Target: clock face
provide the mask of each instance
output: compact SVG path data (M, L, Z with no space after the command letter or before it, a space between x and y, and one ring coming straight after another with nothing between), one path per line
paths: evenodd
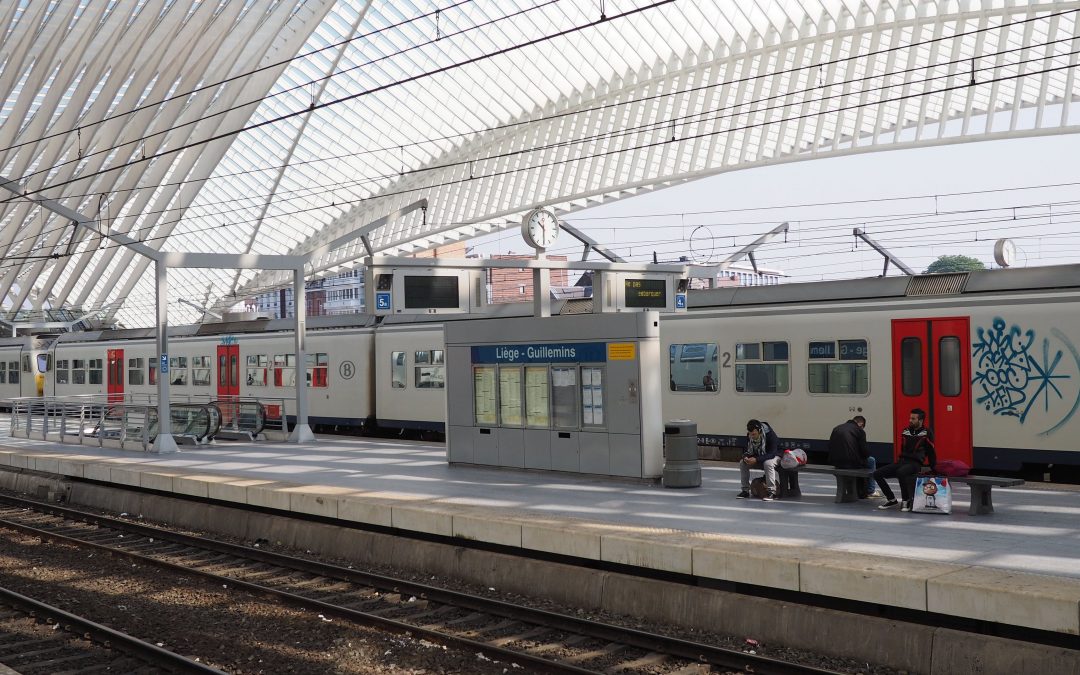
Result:
M558 239L560 227L557 218L549 211L541 209L536 209L528 215L523 228L523 233L529 244L535 248L542 249L550 247Z

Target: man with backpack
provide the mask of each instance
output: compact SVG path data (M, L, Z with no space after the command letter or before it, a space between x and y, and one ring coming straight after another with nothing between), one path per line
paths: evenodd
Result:
M739 463L741 482L741 490L736 498L745 499L750 497L750 468L764 469L767 491L763 501L772 501L777 498L778 482L778 473L782 453L779 448L778 436L768 423L753 419L747 422L747 441L742 458Z

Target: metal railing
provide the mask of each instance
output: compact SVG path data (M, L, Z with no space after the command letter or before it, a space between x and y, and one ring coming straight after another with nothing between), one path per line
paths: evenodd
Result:
M158 433L158 413L156 405L151 396L135 394L123 396L127 401L117 402L117 395L80 395L56 397L25 397L12 399L9 427L10 436L81 444L96 441L99 447L116 443L124 450L133 442L144 451L151 450ZM181 444L200 445L211 442L221 427L222 413L213 403L172 402L170 414L174 438Z

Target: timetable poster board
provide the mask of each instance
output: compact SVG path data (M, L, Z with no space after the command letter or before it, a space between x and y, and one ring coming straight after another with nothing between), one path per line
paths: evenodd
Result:
M492 366L474 367L474 401L475 421L477 425L494 426L498 425L498 416L496 382L496 368Z
M603 383L603 369L584 367L581 371L583 426L603 426L604 422Z
M521 377L522 373L520 367L499 367L500 392L500 418L502 426L522 426L522 386Z
M525 379L526 405L526 426L546 428L550 426L549 374L548 367L527 367Z
M626 308L667 309L667 280L663 279L624 279L624 303Z

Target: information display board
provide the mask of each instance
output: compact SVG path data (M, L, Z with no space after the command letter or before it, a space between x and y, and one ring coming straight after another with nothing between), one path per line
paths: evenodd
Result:
M661 279L628 278L624 280L625 298L625 308L642 308L663 309L667 308L667 280Z
M459 288L460 278L456 275L406 275L404 277L404 305L406 309L460 309L460 293Z

